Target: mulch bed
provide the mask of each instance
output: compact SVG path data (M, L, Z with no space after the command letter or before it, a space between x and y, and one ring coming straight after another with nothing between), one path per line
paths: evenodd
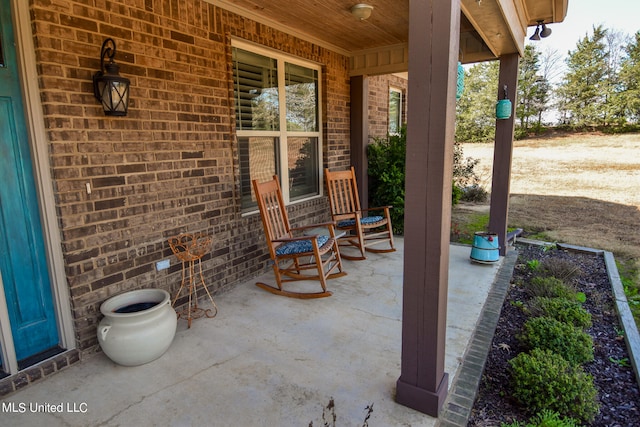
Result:
M583 273L577 280L577 290L586 294L587 300L583 306L592 316L593 326L587 330L594 340L595 360L583 366L593 377L599 394L600 412L591 426L640 426L640 389L629 361L626 366L611 361L630 360L616 312L603 257L598 255L553 249L545 251L539 246L518 244L519 256L492 343L468 426L499 426L503 422L508 423L514 421L527 422L532 415L511 398L510 378L508 361L521 351L516 336L527 319L518 303L529 299L521 287L513 284L529 280L532 274L526 262L534 259L541 260L548 257L561 257L577 264Z

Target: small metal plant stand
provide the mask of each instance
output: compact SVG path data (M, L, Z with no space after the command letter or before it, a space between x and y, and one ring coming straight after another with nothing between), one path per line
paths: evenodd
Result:
M183 288L188 287L188 306L181 311L177 311L179 318L186 318L190 329L192 320L205 316L208 318L216 317L218 309L204 281L204 277L202 272L201 259L210 251L212 240L211 235L184 233L168 239L171 248L173 252L182 264L182 279L180 287L173 300L172 305L175 309L175 304L182 292ZM198 307L197 294L197 288L199 284L206 292L213 306L214 311L212 314L212 309L203 309ZM196 263L197 263L199 277L196 277Z

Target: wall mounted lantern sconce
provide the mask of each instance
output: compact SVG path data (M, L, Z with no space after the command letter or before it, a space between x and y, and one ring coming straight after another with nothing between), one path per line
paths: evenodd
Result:
M101 102L106 116L126 116L129 102L129 92L130 80L119 75L119 66L115 63L114 58L116 51L114 39L108 38L102 43L101 54L101 70L94 74L93 79L95 97ZM105 64L105 57L109 57L109 62Z
M551 35L552 31L551 29L547 27L544 21L537 21L537 24L536 29L534 33L530 38L530 40L535 41L539 40L542 38L540 37L545 38Z
M372 12L373 8L374 7L367 4L361 3L355 5L351 8L351 12L353 16L354 16L361 21L365 20L369 18Z
M512 108L512 104L508 97L507 89L507 85L504 85L503 90L504 95L503 99L498 100L496 104L496 118L502 120L511 118Z

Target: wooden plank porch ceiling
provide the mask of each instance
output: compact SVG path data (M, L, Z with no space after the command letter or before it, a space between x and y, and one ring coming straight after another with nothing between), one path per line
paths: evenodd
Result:
M210 3L341 53L351 57L351 75L376 74L406 71L409 16L409 0L272 0L268 2L253 0L206 0ZM568 0L461 0L460 51L459 58L464 64L496 59L503 55L514 53L522 54L528 26L535 26L538 21L543 21L547 24L564 21L567 11ZM359 21L350 13L351 7L360 2L374 6L370 19Z

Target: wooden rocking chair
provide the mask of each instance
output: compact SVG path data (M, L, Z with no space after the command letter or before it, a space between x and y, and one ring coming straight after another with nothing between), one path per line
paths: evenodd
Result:
M291 228L277 176L272 181L262 183L253 179L253 186L260 212L269 251L277 284L277 288L262 282L255 283L257 286L274 294L303 299L327 297L333 294L327 290L326 280L347 275L343 271L333 223L316 224L304 227ZM297 292L283 290L283 282L301 281L299 280L318 280L322 288L322 292ZM311 234L294 237L293 231L302 231L326 226L329 235L317 235ZM304 273L307 269L310 273Z
M325 168L325 175L332 217L336 224L336 229L346 231L345 236L340 238L340 246L351 246L358 249L359 255L348 255L344 250L341 254L343 258L353 260L366 260L365 250L377 253L395 251L392 226L390 215L390 206L371 208L363 210L360 204L356 182L354 167L349 170L331 172ZM370 247L382 243L387 243L390 248L376 249ZM370 215L369 211L379 211L381 215Z

